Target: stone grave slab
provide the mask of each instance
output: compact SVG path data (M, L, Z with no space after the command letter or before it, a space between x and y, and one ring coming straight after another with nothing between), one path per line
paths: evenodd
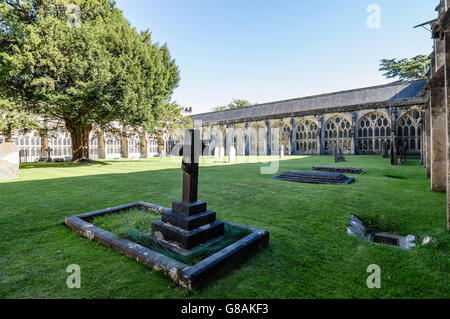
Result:
M273 178L275 179L300 183L321 184L348 184L352 183L356 180L351 177L347 177L346 175L339 173L329 173L309 172L287 171L280 175Z
M6 180L15 179L19 178L19 166L20 162L19 157L19 151L16 145L12 143L2 143L0 146L0 180Z
M315 166L311 169L315 170L313 171L330 172L344 173L353 174L357 174L361 175L366 173L365 171L360 168L342 167L322 166Z

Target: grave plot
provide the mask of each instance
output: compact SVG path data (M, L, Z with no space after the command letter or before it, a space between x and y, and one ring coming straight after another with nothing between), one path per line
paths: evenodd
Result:
M314 166L312 169L315 171L328 172L344 173L353 174L357 174L361 175L366 173L365 171L360 168L342 167L319 166L318 166Z
M266 247L269 241L269 235L267 231L229 222L217 220L215 212L207 210L207 203L198 200L197 195L198 190L199 154L201 147L198 130L187 130L185 136L185 144L182 167L183 173L183 195L182 200L173 202L172 209L145 202L139 202L70 217L65 220L66 226L87 238L94 240L123 254L153 269L163 271L179 284L189 289L193 289L203 286ZM115 214L121 214L122 221L119 225L127 224L127 213L130 219L140 217L138 225L131 223L127 229L117 229L116 233L112 233L114 226L108 230L95 226L110 225L103 219Z
M300 183L323 184L348 184L352 183L356 180L351 177L347 177L346 175L339 173L330 173L308 172L286 171L280 175L273 178L275 179Z

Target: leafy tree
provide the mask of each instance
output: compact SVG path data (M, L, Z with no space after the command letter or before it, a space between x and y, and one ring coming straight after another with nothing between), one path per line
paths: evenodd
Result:
M7 0L0 10L0 30L2 37L0 41L0 83L8 87L7 93L11 96L19 96L27 101L26 105L31 111L46 117L63 121L72 138L73 160L84 160L89 158L89 133L95 123L104 128L119 123L125 126L136 126L153 122L155 108L163 102L168 101L179 80L178 68L171 57L167 46L159 46L151 43L151 34L147 31L140 33L130 26L112 0ZM68 6L72 3L79 7Z
M399 80L403 80L407 81L414 80L426 79L429 66L431 62L428 56L424 55L419 55L412 58L396 59L385 59L381 60L380 65L379 71L386 72L382 75L389 79L394 78L399 78Z
M27 112L22 111L15 105L14 101L0 97L0 135L2 135L6 138L6 142L13 143L12 136L13 131L20 131L25 132L31 129L39 129L38 123L36 120L34 115Z
M252 105L250 102L244 99L233 99L233 101L229 104L228 105L215 107L213 110L216 111L220 111L227 110L236 109L249 106Z
M175 103L163 102L158 105L155 110L156 115L153 120L147 126L152 134L156 137L158 144L159 152L161 155L161 157L165 157L166 150L165 147L171 135L175 132L178 132L180 136L184 133L181 131L185 128L192 128L192 122L190 117L184 116L182 107Z

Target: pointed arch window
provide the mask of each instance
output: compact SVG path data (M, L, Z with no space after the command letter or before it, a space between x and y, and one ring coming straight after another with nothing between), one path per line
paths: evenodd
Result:
M296 127L295 132L295 139L296 151L299 153L310 154L318 150L317 142L318 134L318 123L310 119L305 119L300 121Z
M409 112L405 114L399 119L398 124L397 132L400 139L407 142L409 152L416 152L414 153L420 152L421 146L421 142L420 138L421 132L420 123L422 115L421 111L417 110Z
M363 153L376 153L381 151L383 143L390 143L391 137L391 128L390 121L386 115L379 113L370 113L362 117L358 125L357 137L358 141L358 150Z
M328 120L325 124L325 151L333 151L336 145L342 149L342 150L347 152L352 150L351 125L349 120L342 116L335 116Z

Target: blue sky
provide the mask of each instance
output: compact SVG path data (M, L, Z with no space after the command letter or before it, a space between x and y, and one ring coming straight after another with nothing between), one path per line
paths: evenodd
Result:
M388 83L377 69L381 58L399 58L431 53L432 43L429 32L421 28L413 30L413 26L435 18L438 0L313 0L124 0L117 0L117 4L131 24L139 30L150 29L154 42L167 43L172 55L180 69L181 77L180 86L174 91L174 100L186 107L192 107L195 114L209 112L215 106L227 104L234 98L244 98L255 104L298 97ZM381 10L380 28L368 28L366 22L370 14L366 11L370 4L377 4Z

